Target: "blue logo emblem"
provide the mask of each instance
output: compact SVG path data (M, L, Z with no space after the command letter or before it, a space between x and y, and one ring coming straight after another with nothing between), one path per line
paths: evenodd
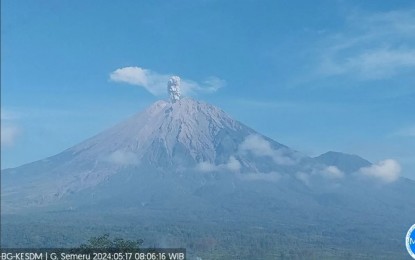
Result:
M406 247L408 252L413 259L415 259L415 223L408 231L406 237Z

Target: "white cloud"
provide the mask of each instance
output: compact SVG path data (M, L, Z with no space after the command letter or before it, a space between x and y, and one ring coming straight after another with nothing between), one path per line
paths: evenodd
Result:
M233 156L231 156L227 162L223 164L216 165L208 162L202 162L198 164L197 164L196 168L198 171L205 172L221 171L226 170L236 172L240 170L241 166L240 162Z
M335 166L329 166L327 167L321 171L320 170L320 174L324 177L328 178L329 179L340 179L344 177L344 173Z
M9 120L14 120L18 118L18 113L17 113L13 111L2 109L1 110L1 119L2 121Z
M295 177L306 185L309 186L310 186L310 175L306 173L302 172L299 172L295 174Z
M1 146L13 146L20 132L19 128L13 125L3 125L3 123L2 122L1 129Z
M111 163L123 166L136 165L140 162L139 161L136 154L132 153L133 152L117 150L109 155L107 159Z
M228 161L225 165L226 168L232 171L239 171L241 167L241 164L240 163L235 157L231 156Z
M218 168L217 166L211 163L207 162L200 162L202 163L198 163L196 167L197 170L203 172L212 172L217 170Z
M415 32L415 26L414 22L415 18L415 9L408 9L406 10L399 10L384 12L380 12L369 14L359 13L355 13L349 17L349 21L354 27L358 26L364 30L362 31L371 31L372 33L385 34L395 34L399 33L400 35L405 36L414 37L413 33ZM380 31L376 31L376 29L384 29Z
M279 181L282 177L278 172L269 172L267 173L258 173L240 174L239 177L240 179L248 181L260 181L275 182Z
M282 165L290 165L296 163L293 159L285 155L283 149L273 149L270 143L260 136L258 135L248 135L245 139L239 146L239 153L245 154L249 152L255 156L262 157L260 156L268 157L272 158L275 163Z
M415 125L413 126L407 127L399 130L393 135L395 135L407 137L415 137Z
M399 73L399 71L406 68L415 67L415 50L401 49L382 48L378 49L366 50L366 52L358 53L344 60L337 60L333 57L326 57L326 59L320 68L324 74L330 75L353 74L358 75L361 79L365 79L369 80L374 79L382 79L391 77Z
M156 96L160 96L167 93L167 82L169 78L174 75L168 74L162 74L146 69L139 67L123 67L125 68L120 68L110 73L110 80L116 82L125 83L142 87L144 88L152 94ZM225 85L225 81L220 79L216 77L211 77L200 83L192 80L184 79L181 80L181 92L185 95L191 95L197 93L210 93L215 92Z
M1 146L4 147L8 146L12 146L16 143L15 142L21 131L19 127L16 125L15 120L18 118L17 113L7 110L6 110L2 108L1 111Z
M298 172L294 175L296 179L297 179L304 183L305 185L310 186L313 182L313 181L317 180L322 177L331 181L343 179L345 175L344 174L344 173L335 166L328 166L324 168L319 168L317 167L313 169L312 169L308 172Z
M110 75L110 79L115 82L127 83L128 84L135 85L143 87L153 95L163 95L166 91L166 85L168 80L170 76L168 75L163 75L153 72L149 70L138 67L125 67L113 71Z
M348 17L346 29L344 32L331 35L319 49L325 50L321 54L320 64L318 67L318 74L325 76L333 76L346 75L364 80L383 79L392 77L415 69L415 27L415 10L397 11L372 14L356 13Z
M209 77L209 78L202 82L203 83L198 83L194 81L183 79L181 83L181 89L184 94L188 94L189 95L197 93L212 93L217 91L221 88L225 86L225 81L220 79L216 77Z
M399 178L400 174L401 168L398 162L394 160L390 159L388 159L379 162L370 166L361 168L359 171L359 173L365 176L376 179L382 182L386 183L390 183L395 181Z

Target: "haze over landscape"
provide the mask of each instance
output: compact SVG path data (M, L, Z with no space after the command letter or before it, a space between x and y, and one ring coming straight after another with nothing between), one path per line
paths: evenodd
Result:
M403 237L414 221L415 201L403 199L412 197L415 191L415 91L413 87L415 71L415 4L410 1L379 1L375 3L356 1L295 1L290 3L277 1L128 1L117 3L102 1L98 10L92 2L35 2L12 1L2 2L1 152L1 247L74 247L91 237L105 233L130 239L144 239L144 246L185 247L191 259L407 259Z
M94 3L2 1L2 79L2 169L16 166L55 154L143 109L165 94L166 78L173 74L179 75L187 86L184 94L196 97L221 107L235 118L272 138L313 156L332 150L358 154L372 161L378 161L390 158L400 162L403 176L415 178L414 148L414 91L413 87L414 63L414 1L289 1L261 1L261 5L254 1L205 1L157 2L129 1L115 4L111 1L101 1L99 10ZM136 78L126 76L133 72Z
M74 246L84 241L86 236L104 231L128 237L145 236L149 245L161 247L187 247L190 259L222 259L233 257L240 259L273 259L278 258L299 259L331 259L400 258L406 255L398 239L413 220L415 201L403 201L401 197L410 197L415 189L415 181L399 177L400 167L395 160L385 160L374 164L358 156L329 151L314 159L277 142L234 120L217 107L193 99L181 97L179 77L175 76L167 83L170 100L161 100L125 121L56 155L15 168L3 170L1 187L2 197L2 246L7 247L51 247ZM302 250L293 250L293 243L303 243ZM377 245L371 245L371 236L376 236ZM308 230L305 235L297 230Z

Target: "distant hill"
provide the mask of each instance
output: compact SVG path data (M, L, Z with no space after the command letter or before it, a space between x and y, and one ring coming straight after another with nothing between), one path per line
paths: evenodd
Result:
M339 152L329 151L319 156L314 158L317 161L327 165L334 165L343 172L350 173L358 171L360 168L370 166L371 164L370 162L365 159L361 158L360 156L356 155L347 154Z

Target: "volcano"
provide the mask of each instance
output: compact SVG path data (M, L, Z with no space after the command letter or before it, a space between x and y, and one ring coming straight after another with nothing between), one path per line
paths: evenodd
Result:
M305 168L313 160L291 149L264 136L228 116L225 112L214 106L185 97L174 103L162 100L156 102L143 112L85 141L54 156L16 168L3 170L3 211L34 206L42 207L85 189L93 189L121 172L135 172L140 173L153 171L177 176L185 172L208 173L227 172L250 176L272 174L278 171L286 173L297 171L300 165ZM144 176L151 179L151 172Z
M263 135L235 120L216 106L189 98L181 98L175 91L174 100L156 102L144 111L109 129L56 155L15 168L3 170L1 174L2 245L7 247L30 246L72 246L83 241L79 234L95 234L103 230L131 237L137 233L146 235L153 245L163 246L167 238L168 245L187 247L196 255L207 255L214 250L220 250L220 257L237 257L250 260L250 252L240 253L241 248L261 248L262 259L283 255L301 258L311 252L316 256L341 256L356 259L381 255L398 259L404 255L402 237L414 220L415 202L407 199L415 192L415 182L401 177L388 182L382 182L365 173L376 170L378 166L358 156L332 152L313 158L294 150ZM307 253L290 253L291 243L303 242ZM370 242L375 235L380 246L373 246ZM52 233L47 231L49 225L56 227ZM256 241L250 245L249 239ZM232 248L229 243L236 243Z

